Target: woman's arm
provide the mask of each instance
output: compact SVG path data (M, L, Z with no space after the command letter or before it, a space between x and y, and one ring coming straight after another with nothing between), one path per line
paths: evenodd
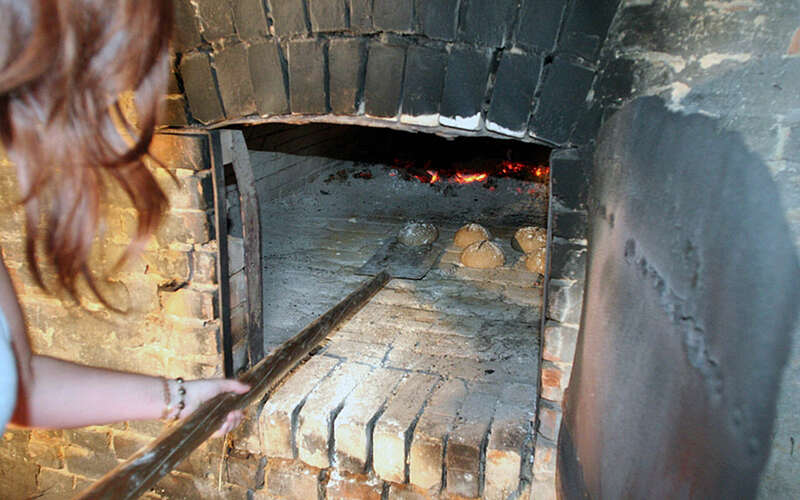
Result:
M128 420L156 419L162 417L168 399L175 406L181 398L178 394L178 384L173 380L167 384L168 393L165 397L164 379L146 375L95 368L45 356L32 355L27 338L25 322L14 288L5 265L0 256L0 306L8 324L17 364L19 378L17 403L12 419L13 424L28 427L69 428ZM245 393L250 387L236 380L220 379L185 381L184 409L179 416L187 416L205 401L223 392ZM236 426L242 417L241 411L231 412L220 431L226 432ZM169 416L177 414L176 408Z

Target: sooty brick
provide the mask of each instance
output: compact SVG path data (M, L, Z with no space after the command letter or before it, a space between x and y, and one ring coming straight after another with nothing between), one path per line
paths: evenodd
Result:
M471 130L476 130L480 124L481 105L485 95L487 86L492 53L490 49L462 48L454 48L448 58L442 102L440 108L440 123L447 126Z
M276 35L282 37L308 33L308 28L305 9L303 4L303 0L270 0L270 10Z
M199 21L195 15L195 11L189 0L174 0L175 16L175 21L173 39L173 48L178 52L183 52L198 47L202 42L199 30Z
M234 27L229 4L226 2L221 2L217 0L194 0L203 29L202 36L209 42L234 34Z
M192 117L198 121L205 124L221 120L224 116L222 105L220 101L215 80L212 71L208 55L202 52L193 52L183 56L180 63L180 70Z
M369 33L373 31L372 12L372 0L346 0L349 2L350 12L350 29L355 33Z
M586 202L589 194L589 187L593 164L591 152L586 148L579 149L555 150L550 154L550 162L552 185L551 196L557 199L561 206L574 210L587 210Z
M492 1L482 0L461 0L467 3L460 29L459 40L483 46L496 47L502 46L506 40L507 32L517 8L518 0L496 0Z
M268 30L264 8L262 0L238 0L231 3L233 10L234 21L237 32L242 39L252 39L268 36Z
M374 0L373 5L373 19L374 25L378 30L405 33L411 32L413 20L413 0Z
M330 86L329 90L331 107L333 112L339 114L354 114L356 110L356 98L361 85L361 80L363 76L363 70L365 50L361 41L354 38L331 40L329 47L329 64Z
M459 0L416 0L416 10L421 26L421 30L424 35L430 38L451 41L455 39L459 5Z
M585 100L592 83L594 72L586 68L574 64L562 58L556 58L544 79L536 108L530 126L531 135L558 144L562 144L566 142L581 113L587 110Z
M290 43L288 50L290 93L290 101L292 113L322 114L326 112L326 100L324 84L324 57L322 44L315 40L298 40Z
M567 0L523 0L520 17L515 38L517 42L524 46L546 52L553 51L559 29L567 2Z
M348 0L307 0L309 15L313 32L328 32L343 31L347 29L345 10L345 2Z
M525 134L532 104L534 92L541 72L542 60L540 56L506 52L502 56L497 72L495 84L487 119L487 128L496 132L514 136L521 137Z
M438 124L438 112L443 90L445 70L447 55L445 50L418 46L408 48L403 95L403 115L413 116L418 120L433 116L434 122L429 124L424 122L419 124L434 126ZM412 118L408 120L403 120L414 123L416 119Z
M248 52L249 67L258 113L262 115L272 115L289 113L289 106L284 77L283 69L277 44L273 41L265 41L250 45Z
M572 4L567 15L563 32L559 45L559 50L573 53L592 61L596 58L600 47L607 34L610 25L620 0L576 0Z
M394 45L389 45L378 42L372 42L369 47L364 96L366 113L371 116L389 118L396 116L399 108L405 59L405 47Z
M226 114L228 118L236 118L255 113L256 109L253 88L251 81L248 61L247 50L243 44L226 45L219 51L215 53L214 59L221 96Z

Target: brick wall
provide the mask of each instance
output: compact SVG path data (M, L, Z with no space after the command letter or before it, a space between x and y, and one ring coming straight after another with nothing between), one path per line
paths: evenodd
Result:
M366 124L448 134L485 135L561 145L586 143L593 135L598 116L588 113L591 97L586 97L595 76L597 55L619 1L554 0L550 1L406 0L401 2L350 0L237 1L230 4L213 0L175 0L178 22L174 47L176 76L168 98L169 122L174 125L277 121L300 117L305 120Z
M0 236L3 255L17 287L30 330L31 343L36 352L96 366L174 377L198 378L222 374L218 320L216 312L216 244L209 221L211 212L209 145L206 136L157 135L152 149L181 182L177 186L166 172L155 170L172 203L163 225L140 258L128 263L115 275L108 296L117 305L131 308L127 315L111 313L88 301L85 309L42 292L32 282L22 252L22 220L20 210L7 200ZM7 431L0 442L0 490L5 498L25 498L43 493L47 498L68 498L87 486L161 432L162 422L134 422L66 431ZM216 488L218 470L212 450L219 456L222 449L218 441L211 441L174 474L159 484L159 492L191 491L184 488ZM123 249L135 227L135 213L123 195L111 193L106 226L100 245L107 255L98 264L109 266ZM0 158L0 189L4 200L18 199L12 166Z

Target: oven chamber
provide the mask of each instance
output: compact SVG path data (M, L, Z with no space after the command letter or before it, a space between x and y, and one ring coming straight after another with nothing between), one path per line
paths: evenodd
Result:
M353 414L347 403L326 406L319 395L277 410L275 429L289 429L288 454L264 452L263 405L227 443L225 452L203 450L158 485L153 495L362 498L446 498L452 494L486 498L679 497L798 498L798 365L798 283L800 115L795 88L800 75L797 39L800 11L796 2L539 1L238 0L230 3L178 0L174 64L164 128L155 144L169 165L234 164L247 157L251 174L259 173L256 130L285 127L285 133L332 139L323 149L336 150L334 139L350 127L370 127L408 133L552 148L547 203L528 220L548 227L548 272L527 296L531 336L519 351L531 359L527 372L511 363L485 369L526 375L500 391L532 387L530 427L509 449L497 445L503 414L496 409L472 421L455 411L445 427L452 432L476 422L483 426L470 443L440 440L439 478L423 488L412 480L414 432L406 426L396 469L373 462L337 462L335 440L321 444L323 458L303 456L297 437L331 436L337 419L299 421L313 407L330 417ZM273 289L264 284L262 314L254 315L248 283L246 221L235 220L251 187L238 170L228 184L229 230L196 245L198 264L227 235L228 269L216 272L222 300L210 301L206 284L164 283L161 314L174 315L177 308L199 309L230 334L217 342L231 372L262 355L245 334L258 321L270 326L270 306L292 307L280 291L308 278L287 271ZM281 205L306 186L332 191L374 181L352 177L364 169L353 164L301 166L282 172L290 179L258 203L275 220ZM67 450L99 448L151 430L135 427L57 436L29 436L22 452L19 433L7 440L3 460L15 464L43 439L64 441ZM38 478L70 477L72 487L97 473L73 458L43 462ZM408 305L394 299L410 290L399 286L373 305L384 309L352 320L368 325ZM391 406L361 400L378 408L358 429L391 433L381 420ZM350 283L329 272L330 288L302 295L335 300ZM264 239L265 282L283 253ZM354 356L392 356L371 351L341 328ZM478 402L474 385L452 383L447 390ZM471 283L478 296L498 298L483 277ZM324 351L338 345L335 337L306 364L331 364ZM395 316L393 328L411 332L403 342L419 332ZM349 185L325 180L344 168ZM365 215L355 225L374 226L381 222ZM199 193L213 192L207 179L197 184ZM415 382L440 372L427 366ZM222 372L222 354L214 353L216 372ZM448 355L471 346L450 345ZM408 421L422 423L423 410ZM374 176L384 167L368 167Z

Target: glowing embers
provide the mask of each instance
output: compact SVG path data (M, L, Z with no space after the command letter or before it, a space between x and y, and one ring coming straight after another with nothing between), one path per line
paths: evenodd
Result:
M525 162L505 160L487 159L481 159L463 163L453 162L447 165L429 160L422 162L395 158L391 164L397 170L389 175L398 175L408 180L415 179L425 184L447 183L461 184L484 183L487 188L491 188L493 179L506 177L531 182L543 183L548 180L549 172L549 166Z

